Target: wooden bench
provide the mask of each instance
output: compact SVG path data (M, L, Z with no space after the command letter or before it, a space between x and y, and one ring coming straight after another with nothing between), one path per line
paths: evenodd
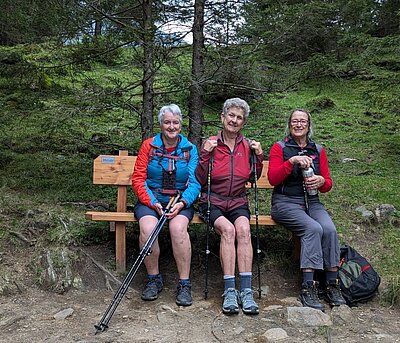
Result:
M85 218L89 220L115 222L116 240L116 265L117 271L125 271L126 267L126 241L125 234L127 222L135 222L136 220L133 213L127 211L127 190L132 186L132 177L136 156L128 156L128 151L121 150L118 155L100 155L94 160L93 171L93 184L104 185L112 185L117 186L117 212L98 212L90 211L85 214ZM273 188L269 183L267 176L268 166L268 161L263 161L263 168L261 176L257 182L258 189L271 189ZM258 219L259 226L272 226L277 225L270 215L263 215L259 214ZM196 213L191 223L194 224L201 224L205 222ZM255 226L256 222L255 215L251 215L250 224ZM252 188L249 182L245 187Z

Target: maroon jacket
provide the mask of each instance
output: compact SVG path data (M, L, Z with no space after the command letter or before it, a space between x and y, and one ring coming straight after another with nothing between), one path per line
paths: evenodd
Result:
M217 139L217 147L210 153L206 151L203 146L200 152L199 161L195 174L202 187L200 199L200 203L207 203L207 189L208 167L210 156L213 155L213 160L211 176L211 194L210 198L211 204L217 206L223 211L227 211L248 203L245 186L248 181L253 178L254 173L251 162L251 150L247 141L241 133L237 136L234 150L232 153L229 148L223 141L222 133L220 131L217 136L209 139ZM257 156L256 169L258 179L261 175L262 169L263 154Z

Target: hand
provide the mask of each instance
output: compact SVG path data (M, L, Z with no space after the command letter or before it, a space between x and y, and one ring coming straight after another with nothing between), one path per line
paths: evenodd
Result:
M170 212L166 215L168 219L171 219L177 216L181 210L185 207L185 205L182 201L178 202L171 208Z
M254 140L251 140L250 143L250 148L254 150L256 155L261 155L263 152L261 145L261 143Z
M161 204L162 203L156 203L154 206L154 208L159 215L161 216L163 212L163 208Z
M207 139L204 144L203 148L208 152L212 152L217 145L217 140L209 139Z
M311 157L304 155L294 155L296 156L292 156L289 160L292 165L298 164L300 168L305 169L311 166L312 162L313 161Z
M304 179L305 185L307 189L318 189L324 185L325 181L324 177L320 175L313 175L315 176L308 177Z

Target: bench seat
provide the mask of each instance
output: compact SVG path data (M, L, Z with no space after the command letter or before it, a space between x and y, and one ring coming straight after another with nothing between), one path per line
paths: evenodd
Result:
M135 218L133 213L129 212L99 212L89 211L91 212L86 212L85 217L86 219L96 221L122 222L136 222L136 218ZM258 222L260 226L273 226L278 224L269 216L267 215L259 215ZM203 224L204 222L197 213L196 213L190 223L197 224ZM256 225L256 216L251 214L250 223L252 225Z

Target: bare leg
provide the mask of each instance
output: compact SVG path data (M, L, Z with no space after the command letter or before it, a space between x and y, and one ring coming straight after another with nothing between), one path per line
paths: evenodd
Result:
M182 215L178 215L170 221L169 225L169 229L171 238L174 257L176 262L179 276L180 279L189 279L190 275L191 254L192 254L191 248L191 244L189 235L188 230L188 226L189 222L188 218Z
M249 220L245 217L241 216L241 217L237 218L235 222L236 233L237 245L237 250L238 268L239 272L252 272L253 251L251 239L251 236Z
M235 275L235 268L236 252L235 243L236 235L235 226L229 221L225 217L221 216L215 221L214 226L215 231L219 234L221 238L220 245L220 259L223 272L224 275Z
M139 221L140 232L139 239L139 245L142 250L144 245L150 234L155 227L158 221L154 216L143 216ZM147 256L144 261L146 268L148 274L153 275L159 274L159 261L158 263L160 253L159 244L158 245L158 238L154 243L151 249L151 254Z

